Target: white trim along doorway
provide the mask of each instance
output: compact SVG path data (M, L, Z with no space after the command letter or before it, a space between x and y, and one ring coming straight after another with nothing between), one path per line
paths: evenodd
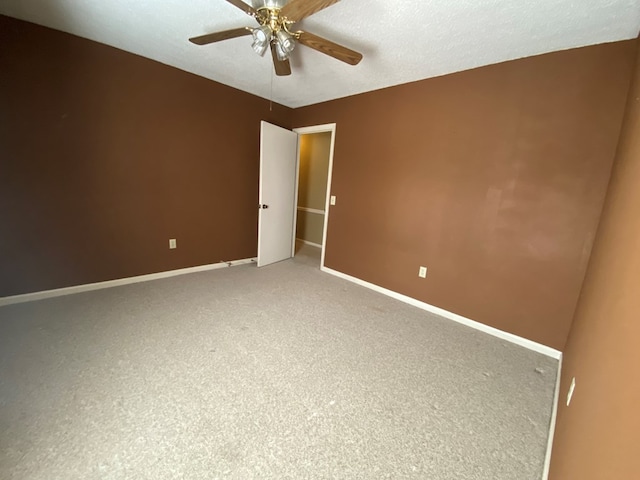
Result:
M322 239L321 252L320 269L324 268L328 221L330 212L331 184L335 141L336 127L336 123L326 124L313 126L294 128L293 132L297 133L299 138L298 142L296 164L295 199L297 208L300 166L300 136L308 134L331 132L331 139L329 153L327 183L324 213L324 221ZM292 246L292 256L295 256L296 241L297 211L294 218Z

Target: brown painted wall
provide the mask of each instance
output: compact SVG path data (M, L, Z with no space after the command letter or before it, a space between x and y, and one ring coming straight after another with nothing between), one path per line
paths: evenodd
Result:
M564 356L559 413L552 457L551 480L640 479L640 378L638 374L640 363L640 297L638 293L640 276L640 55L635 66L635 80L630 91L625 121L616 161L591 259ZM566 407L566 397L572 376L577 379L571 406Z
M0 16L0 219L0 296L4 296L255 256L257 245L257 195L260 119L290 128L291 110L277 105L269 112L269 101L119 50L56 31ZM168 238L177 238L178 250L168 250Z
M337 122L332 189L338 204L330 210L326 258L326 266L481 322L562 350L564 345L585 272L612 165L633 64L633 42L628 41L561 52L519 60L328 102L295 110L293 123L295 127ZM419 265L429 266L427 280L417 278Z

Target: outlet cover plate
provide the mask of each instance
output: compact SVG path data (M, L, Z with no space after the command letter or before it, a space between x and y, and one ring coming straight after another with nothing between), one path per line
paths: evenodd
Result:
M176 249L177 247L176 239L169 239L169 248L172 249Z
M427 267L423 266L420 266L418 276L421 278L426 278L427 272Z

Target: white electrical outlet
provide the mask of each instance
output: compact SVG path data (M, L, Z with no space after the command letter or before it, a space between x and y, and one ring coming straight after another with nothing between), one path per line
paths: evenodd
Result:
M169 248L172 249L176 249L177 247L176 239L169 239Z
M427 272L427 267L423 266L420 266L418 276L422 278L426 278Z
M567 398L567 406L569 406L571 402L572 398L575 388L576 384L576 380L575 377L573 377L571 383L568 393Z
M331 195L330 198L330 205L336 205L336 197L335 195Z

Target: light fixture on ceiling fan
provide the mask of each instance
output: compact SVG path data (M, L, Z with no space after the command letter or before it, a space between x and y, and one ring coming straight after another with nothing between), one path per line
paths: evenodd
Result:
M225 0L256 19L260 26L255 28L250 27L238 28L195 37L188 40L195 44L204 45L251 34L253 38L252 48L255 52L262 56L270 45L276 74L282 76L291 74L289 57L298 42L332 57L352 65L358 64L362 58L362 54L310 33L299 30L294 32L291 28L293 24L313 14L338 2L340 0L252 0L253 6L249 5L241 0Z

